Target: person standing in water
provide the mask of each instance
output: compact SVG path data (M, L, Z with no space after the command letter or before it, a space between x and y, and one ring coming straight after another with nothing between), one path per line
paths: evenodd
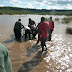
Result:
M21 38L21 29L24 28L24 27L21 22L21 19L17 19L19 20L15 23L14 28L15 38L18 40L22 39Z
M49 25L46 21L45 23L45 18L43 17L41 17L41 21L38 27L39 40L41 41L42 51L43 53L44 49L44 45L46 49L47 51L46 43L45 43L48 37L48 31Z
M54 20L53 22L52 17L50 17L49 24L50 32L49 33L49 37L48 41L51 41L52 31L53 33L54 27Z

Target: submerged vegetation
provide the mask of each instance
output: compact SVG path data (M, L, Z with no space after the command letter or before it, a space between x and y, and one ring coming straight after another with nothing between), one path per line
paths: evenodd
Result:
M72 28L68 27L66 30L66 33L71 34L72 34Z
M59 18L55 18L55 21L59 21Z
M72 17L65 17L62 19L62 23L70 23L68 22L72 21Z
M67 15L72 16L72 10L53 10L41 9L34 9L24 8L12 7L0 7L0 14L2 15L3 14L7 14L11 15L16 14L33 14L46 15Z

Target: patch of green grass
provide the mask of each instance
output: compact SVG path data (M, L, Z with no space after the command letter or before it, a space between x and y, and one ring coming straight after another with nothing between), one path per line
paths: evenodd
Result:
M55 18L55 21L59 21L59 18Z
M68 27L66 30L66 33L71 34L72 34L72 28Z
M50 18L45 18L45 21L48 22L49 22Z
M70 23L68 22L72 21L72 17L65 17L62 19L62 23Z

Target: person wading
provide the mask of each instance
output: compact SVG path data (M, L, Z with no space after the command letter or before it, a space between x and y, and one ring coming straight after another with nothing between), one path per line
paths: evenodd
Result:
M17 19L19 20L15 23L14 28L15 38L18 40L22 39L21 38L21 29L24 28L24 27L21 22L21 19Z
M43 17L41 17L41 21L38 27L39 40L41 41L42 51L43 53L44 49L44 45L46 49L47 51L46 43L45 43L48 37L48 31L49 25L46 21L45 23L45 18Z
M53 22L52 17L50 17L49 24L50 32L49 33L49 37L48 41L51 41L52 31L53 33L54 27L54 20Z

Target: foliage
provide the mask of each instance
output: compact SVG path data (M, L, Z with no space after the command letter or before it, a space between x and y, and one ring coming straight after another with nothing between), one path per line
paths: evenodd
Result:
M62 23L70 23L68 22L72 21L72 17L65 17L62 19Z
M0 7L0 14L11 14L9 15L16 14L33 14L46 15L67 15L71 16L72 14L72 10L52 10L40 9L34 9L24 8L12 7Z
M50 18L45 18L45 21L48 22L49 22Z
M55 18L55 21L59 21L59 18Z
M72 28L68 27L66 30L66 33L71 34L72 34Z

